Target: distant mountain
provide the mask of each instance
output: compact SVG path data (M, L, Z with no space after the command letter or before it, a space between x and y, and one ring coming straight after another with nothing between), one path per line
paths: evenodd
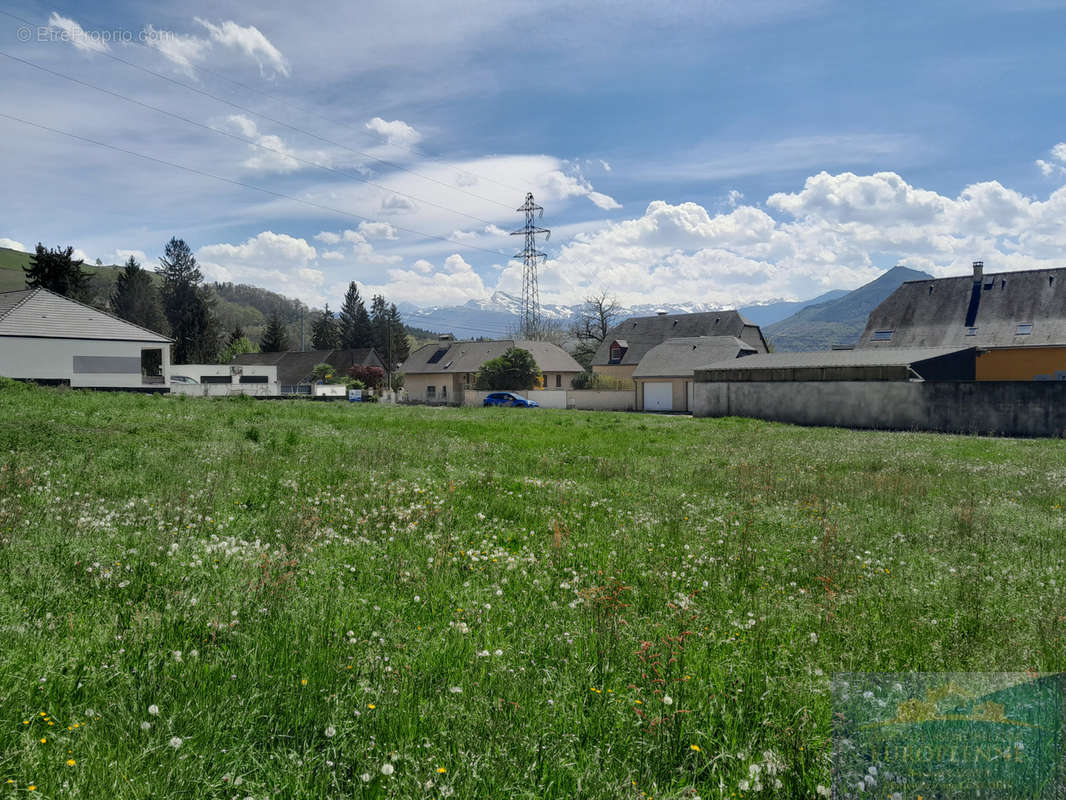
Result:
M511 335L519 325L521 313L521 299L497 290L488 300L472 300L457 306L439 306L419 308L408 304L400 305L406 324L442 333L451 333L464 338L496 338ZM740 312L754 323L764 326L782 319L798 310L815 303L821 303L848 293L843 290L836 290L806 301L777 301L741 308ZM697 302L668 304L640 304L622 309L620 317L649 316L661 311L673 314L722 310L722 306ZM566 325L580 310L582 304L568 305L541 305L542 316Z
M852 345L856 343L865 327L869 313L905 281L927 279L933 277L926 273L898 266L889 270L870 283L834 299L808 306L789 317L764 328L763 333L776 352L794 352L824 350L836 345Z
M762 326L769 326L807 307L827 302L848 294L848 290L832 290L812 299L804 301L780 301L757 305L743 307L737 310L752 323Z

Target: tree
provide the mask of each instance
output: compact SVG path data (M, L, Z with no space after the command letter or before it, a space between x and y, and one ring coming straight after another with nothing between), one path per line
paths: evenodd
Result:
M375 366L368 366L356 365L348 369L349 376L353 379L360 382L363 386L373 389L377 389L384 383L385 377L385 373L382 368Z
M240 323L235 323L233 330L230 333L227 342L227 346L232 345L239 340L247 338L244 330Z
M355 349L374 347L373 332L370 318L355 281L351 281L348 286L339 316L340 330L340 347L344 349Z
M225 348L221 352L219 358L219 363L229 363L239 354L260 352L258 348L249 338L243 336L237 339L232 339L232 335Z
M402 318L396 304L390 304L385 314L385 352L379 354L386 365L387 371L392 372L396 371L398 365L406 361L410 353L410 344Z
M477 389L498 390L525 390L533 387L541 374L533 356L529 351L519 348L509 348L500 356L485 362L477 374L476 385Z
M141 267L134 257L130 256L116 279L115 288L110 299L111 308L117 316L142 327L160 333L166 333L170 330L160 302L159 292L153 284L150 273Z
M177 364L190 363L213 363L216 359L219 347L218 329L213 314L213 299L202 284L202 276L190 248L184 241L173 237L165 247L165 252L156 271L163 279L161 294L163 310L171 330L171 336L175 340L173 362Z
M327 303L321 315L312 325L312 350L331 350L340 349L341 340L339 327Z
M586 297L583 305L573 321L570 333L579 341L573 356L587 370L591 368L591 362L598 348L606 338L610 329L614 327L621 315L621 308L616 299L603 290L597 295Z
M286 328L279 312L275 311L270 317L260 343L260 352L284 352L290 349Z
M374 295L371 302L370 317L372 328L372 345L384 362L385 359L389 336L388 310L385 299L382 295Z
M38 243L28 265L23 267L27 288L43 288L78 301L85 301L88 297L88 275L82 271L83 260L73 258L73 247L46 249L43 244Z
M313 380L326 384L330 384L335 383L336 368L331 364L323 362L313 366L312 375Z

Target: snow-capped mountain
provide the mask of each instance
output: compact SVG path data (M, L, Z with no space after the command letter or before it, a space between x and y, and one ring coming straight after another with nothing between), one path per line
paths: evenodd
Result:
M406 323L412 326L442 333L451 333L461 338L503 338L513 335L519 325L521 313L521 299L498 290L485 300L472 300L462 305L424 307L400 306ZM758 324L766 325L784 318L805 306L828 298L824 296L806 301L772 302L740 309ZM724 307L705 303L690 302L677 304L639 304L620 310L620 318L631 316L648 316L663 311L671 314L694 313L718 310ZM541 313L544 318L557 321L565 326L580 310L582 304L570 305L542 304Z

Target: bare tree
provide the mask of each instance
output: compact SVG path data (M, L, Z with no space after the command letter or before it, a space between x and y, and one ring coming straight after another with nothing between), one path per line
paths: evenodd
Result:
M609 294L605 290L596 295L585 298L584 304L575 317L571 327L571 335L579 341L573 356L588 370L595 353L619 319L622 309L616 298Z

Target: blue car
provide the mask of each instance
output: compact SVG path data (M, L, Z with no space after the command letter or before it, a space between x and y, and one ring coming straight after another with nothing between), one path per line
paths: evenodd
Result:
M494 406L534 408L540 405L535 401L529 400L513 392L495 392L486 396L483 402L483 406Z

